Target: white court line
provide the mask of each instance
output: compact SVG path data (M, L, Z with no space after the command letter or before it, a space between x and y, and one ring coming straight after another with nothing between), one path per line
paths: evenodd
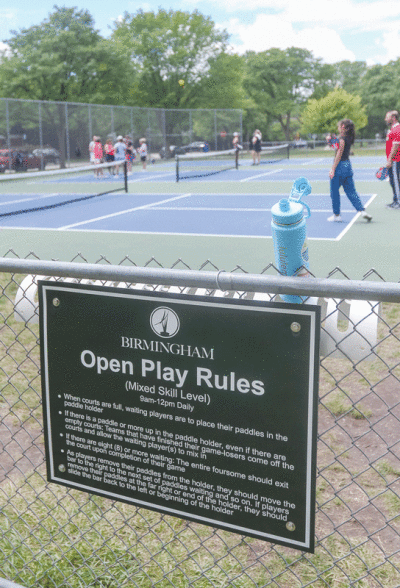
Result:
M170 206L172 207L155 206L152 210L177 211L208 211L212 212L216 211L229 212L270 212L272 208L228 208L218 207L220 208L212 207L178 207ZM312 214L315 213L322 213L327 214L332 212L331 207L324 209L311 209ZM354 209L349 210L345 209L340 212L345 213L353 213Z
M319 158L317 159L312 160L301 164L303 166L311 165L312 164L319 163L324 160L323 158Z
M124 234L131 235L155 235L169 237L181 236L215 238L222 239L227 238L242 239L272 239L272 235L241 235L233 234L224 235L208 233L182 233L173 232L169 233L157 231L152 232L144 231L112 230L104 229L72 229L71 232L82 233L95 233L116 234L120 235ZM48 232L60 230L61 229L47 228L43 228L20 226L2 226L0 230L5 231L9 230L12 231L17 230L39 232ZM307 237L307 241L335 241L332 238L316 237Z
M256 178L269 175L276 173L282 172L283 171L283 167L282 169L279 169L268 172L262 174L258 174L254 176L249 177L244 179L238 180L241 182L251 181L255 179Z
M203 211L214 212L218 211L223 212L268 212L272 209L268 208L229 208L217 207L219 208L211 207L167 207L157 206L153 208L153 210L174 211Z
M60 227L56 230L65 230L74 227L94 222L108 218L114 217L136 211L144 209L148 209L158 204L163 204L167 202L184 198L189 197L193 194L188 193L183 195L178 196L157 202L140 206L110 214L83 221Z
M346 227L335 239L335 241L339 241L345 235L360 216L363 213L359 212L354 216L352 220ZM377 195L378 194L373 194L364 207L365 208L367 208Z
M19 203L26 202L34 200L41 200L45 198L49 198L57 196L61 196L63 194L57 193L52 193L54 194L44 195L39 195L32 197L16 200L9 201L5 202L1 202L0 205L1 206Z
M135 179L129 179L129 175L128 178L128 185L131 183L139 182L156 179L169 176L175 176L175 172L172 170L171 172L163 174L158 174L151 176L147 176L145 175L139 178ZM140 173L142 172L137 172Z

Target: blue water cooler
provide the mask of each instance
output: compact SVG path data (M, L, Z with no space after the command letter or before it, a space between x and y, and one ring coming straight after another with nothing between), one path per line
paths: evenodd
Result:
M309 206L300 199L311 193L311 186L306 178L300 177L294 183L289 198L282 199L271 208L272 218L271 222L275 257L275 263L282 275L304 277L308 276L309 263L308 248L306 236L306 219L310 217L311 213ZM304 297L293 295L279 295L285 302L300 303L304 300ZM304 214L306 208L307 215Z

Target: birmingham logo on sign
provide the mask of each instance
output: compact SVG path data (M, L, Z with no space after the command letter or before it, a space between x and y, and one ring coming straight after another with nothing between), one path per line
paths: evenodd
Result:
M152 313L150 317L150 325L154 333L161 337L166 338L171 338L177 334L180 327L180 323L178 315L171 309L167 307L157 307Z

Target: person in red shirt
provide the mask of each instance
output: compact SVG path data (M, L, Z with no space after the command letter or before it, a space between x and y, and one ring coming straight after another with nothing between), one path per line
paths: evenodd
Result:
M108 138L104 146L105 158L106 162L113 162L115 159L115 152L113 143L111 138ZM109 168L109 174L114 176L115 172L115 168L114 166Z
M386 137L386 153L387 161L386 166L388 170L390 184L393 192L393 202L387 205L388 208L399 209L400 205L399 201L400 199L400 132L399 113L393 110L386 113L385 121L389 127L389 130Z
M94 155L94 165L98 165L103 162L102 161L103 157L103 148L102 146L100 137L96 137L96 139L93 151ZM96 170L95 175L98 176L96 177L103 176L103 169L101 168Z

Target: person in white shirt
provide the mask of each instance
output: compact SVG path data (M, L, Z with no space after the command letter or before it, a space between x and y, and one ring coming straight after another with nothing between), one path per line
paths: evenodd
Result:
M94 165L94 158L95 160L94 153L94 149L97 137L95 136L93 136L93 138L91 142L89 144L89 153L90 163L93 163Z
M115 167L116 174L119 174L119 167L121 163L125 161L126 157L126 145L124 141L122 136L118 136L117 141L114 146L114 160L116 163L116 169Z
M147 156L148 154L146 140L145 138L141 138L140 137L139 142L140 145L138 150L143 167L143 170L146 170L147 162Z

